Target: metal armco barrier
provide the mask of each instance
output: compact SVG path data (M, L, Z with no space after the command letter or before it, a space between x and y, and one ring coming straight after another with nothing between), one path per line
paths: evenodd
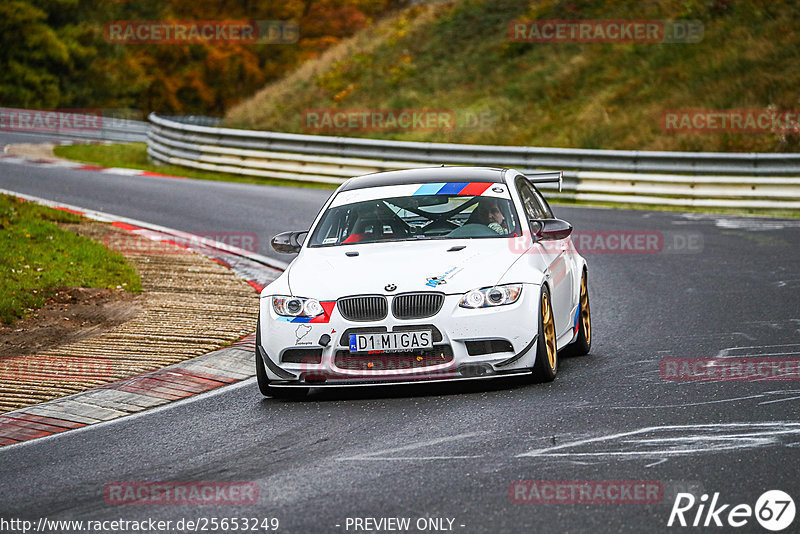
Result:
M350 177L378 171L446 164L514 167L524 171L565 170L564 190L560 193L552 192L547 196L583 201L709 207L800 209L800 154L658 152L471 145L393 141L229 129L189 124L150 114L151 128L148 134L148 154L155 161L199 169L250 176L331 183L340 183Z

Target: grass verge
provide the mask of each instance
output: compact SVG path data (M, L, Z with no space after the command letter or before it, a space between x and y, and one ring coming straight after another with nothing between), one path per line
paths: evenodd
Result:
M317 133L316 123L309 120L308 110L448 110L454 118L449 128L407 127L385 128L378 124L358 122L326 128L334 135L418 141L577 148L742 152L796 152L800 147L800 132L782 126L760 128L758 133L739 133L741 129L716 125L708 129L666 128L665 113L678 110L796 110L800 70L800 32L795 31L800 5L791 0L655 0L644 2L613 0L536 0L457 0L417 3L333 47L229 110L223 126L295 133ZM644 42L567 42L539 43L519 42L508 34L511 21L577 20L692 20L701 22L704 31L699 42L652 43Z
M153 172L167 175L209 180L259 184L260 185L286 186L308 188L335 189L336 185L301 181L273 179L199 170L173 165L158 165L148 160L145 142L120 144L84 144L57 146L53 148L56 156L84 163L97 165L105 167L128 168Z
M57 223L75 223L80 221L80 216L71 213L42 206L5 195L0 195L0 273L0 323L9 324L17 319L29 316L36 308L40 308L53 295L58 287L118 288L137 293L141 293L141 282L138 275L121 254L112 251L101 244L59 228Z

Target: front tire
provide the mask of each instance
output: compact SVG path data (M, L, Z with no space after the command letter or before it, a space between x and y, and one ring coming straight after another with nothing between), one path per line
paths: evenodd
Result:
M255 354L256 374L258 386L261 393L267 397L287 399L297 399L304 398L309 389L300 387L296 388L278 388L271 386L265 370L265 364L259 352L259 347L261 346L260 323L260 314L256 332L256 345Z
M260 314L259 314L256 333L255 353L256 376L260 392L265 396L272 396L272 390L269 385L269 380L266 374L265 368L265 364L260 354L259 349L261 345L260 324Z
M548 287L544 284L541 289L539 312L539 332L537 342L537 348L536 359L532 371L532 380L537 383L546 382L550 382L555 379L558 369L558 353L556 347L556 336L552 304Z

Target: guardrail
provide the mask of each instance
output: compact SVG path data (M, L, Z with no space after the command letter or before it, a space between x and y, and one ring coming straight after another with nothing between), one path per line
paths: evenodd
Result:
M81 113L74 110L43 110L8 108L0 108L0 133L44 134L53 136L110 141L133 142L146 142L150 123L108 114L99 110L95 113Z
M152 126L148 134L148 153L154 161L205 170L260 177L332 183L340 183L350 177L378 171L446 164L514 167L523 171L564 170L564 188L561 193L551 192L548 196L587 201L674 205L679 206L800 209L800 154L763 154L659 152L495 146L408 142L240 130L188 124L151 114Z

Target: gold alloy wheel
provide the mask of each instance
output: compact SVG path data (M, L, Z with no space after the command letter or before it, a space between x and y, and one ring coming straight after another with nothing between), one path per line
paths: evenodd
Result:
M587 344L591 344L591 324L590 309L587 286L587 278L585 274L582 277L581 285L580 302L581 311L580 318L584 333L585 339Z
M557 357L554 321L551 307L549 297L547 292L542 292L542 298L541 307L543 331L548 360L551 370L556 371Z

